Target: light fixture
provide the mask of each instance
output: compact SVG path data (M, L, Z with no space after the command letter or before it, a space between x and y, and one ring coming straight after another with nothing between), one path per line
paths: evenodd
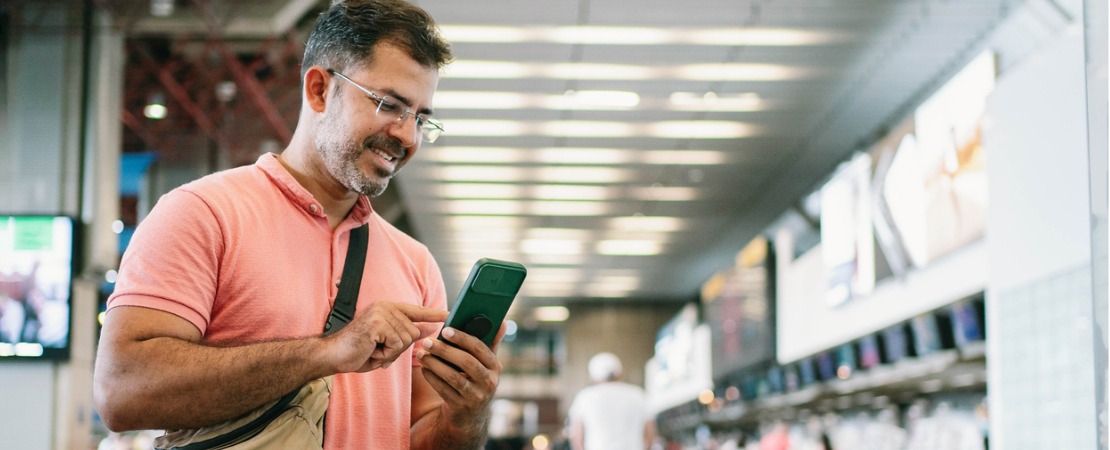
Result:
M150 5L150 12L152 16L162 18L171 16L174 12L175 8L174 0L151 0Z
M437 162L456 163L508 164L532 162L546 164L579 165L609 165L632 164L673 165L717 165L727 163L729 158L726 152L714 150L665 150L667 149L634 151L626 149L590 147L553 147L531 148L498 147L444 146L431 149L426 159Z
M147 105L143 109L144 116L150 119L159 120L163 119L167 116L168 110L165 104L165 100L163 94L159 93L154 93L149 96Z
M516 27L506 26L482 26L446 25L441 27L444 36L452 42L501 43L542 42L567 44L620 45L681 45L754 46L796 46L829 44L845 40L845 35L831 32L784 28L764 28L754 27L740 28L620 27L588 26L566 26L560 27L529 25Z
M597 243L597 253L604 255L619 255L638 256L655 255L662 252L662 246L659 242L650 240L612 239L614 240L603 240Z
M566 321L569 317L569 309L563 306L543 306L541 307L537 307L534 311L534 316L536 320L544 322L557 322Z
M443 79L526 79L591 80L680 80L703 81L778 81L805 78L816 74L815 69L784 65L755 63L695 64L671 66L587 63L521 63L506 61L476 60L460 60L453 63L444 70Z
M462 137L546 136L566 138L629 138L730 139L748 137L757 134L758 130L753 124L737 121L714 121L710 120L668 121L634 123L619 121L537 121L533 122L490 120L469 120L461 119L451 121L451 135Z

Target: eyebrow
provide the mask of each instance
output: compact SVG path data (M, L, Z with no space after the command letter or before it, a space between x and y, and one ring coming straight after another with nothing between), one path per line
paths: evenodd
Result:
M381 91L385 93L385 95L391 98L395 99L403 104L407 107L411 108L412 104L410 100L406 97L402 95L394 90L390 88L383 88ZM417 114L425 116L430 116L434 115L434 111L429 108L422 108L416 112Z

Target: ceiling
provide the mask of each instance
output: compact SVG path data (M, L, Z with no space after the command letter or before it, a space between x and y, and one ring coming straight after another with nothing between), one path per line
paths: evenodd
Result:
M453 45L456 61L442 75L434 106L447 131L435 144L426 144L390 190L397 196L382 203L437 255L450 292L456 292L476 258L487 257L520 261L530 268L516 311L579 300L669 301L694 299L702 282L731 263L742 246L811 191L836 164L872 142L945 79L982 50L988 33L1022 4L1053 4L1046 0L686 0L582 0L572 1L418 0L436 19ZM100 1L129 36L127 134L131 148L155 147L175 159L171 136L181 133L203 134L228 164L252 163L259 151L280 149L294 125L298 107L296 65L305 35L323 2L310 0L260 1L171 1L175 10L166 18L150 17L150 0ZM155 123L137 115L151 91L169 91L180 124ZM238 88L232 100L220 100L210 92L219 81L233 81Z

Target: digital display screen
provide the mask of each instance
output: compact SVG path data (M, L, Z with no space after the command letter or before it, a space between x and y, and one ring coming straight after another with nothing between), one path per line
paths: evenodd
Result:
M884 343L884 360L888 363L894 363L910 355L909 352L910 344L906 334L905 327L902 323L881 331Z
M72 218L59 216L0 216L0 359L63 358L68 356L70 325L70 301L74 262L74 222Z
M715 380L721 380L747 369L771 361L774 357L774 344L775 330L773 317L774 305L771 287L773 257L768 241L761 237L757 237L741 250L737 256L735 265L718 273L702 286L701 294L705 323L710 327L712 362L712 372Z
M975 299L958 302L950 307L950 315L952 323L955 344L959 347L963 347L970 343L985 340L984 313L984 302L980 299Z
M873 334L862 337L859 341L859 364L861 368L872 368L880 365L881 361L880 350L877 336Z

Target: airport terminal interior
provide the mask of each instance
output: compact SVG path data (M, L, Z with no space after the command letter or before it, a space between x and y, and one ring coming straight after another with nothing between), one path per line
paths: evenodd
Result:
M422 146L381 196L371 199L374 212L427 247L439 265L450 308L477 260L488 258L522 263L528 273L505 318L505 336L495 350L503 369L492 408L487 449L570 449L568 410L577 393L591 385L588 362L601 351L620 356L625 382L643 388L656 429L651 449L872 450L1107 449L1107 86L1107 1L1100 0L409 0L433 16L455 57L440 73L433 106L444 133ZM252 164L289 145L302 107L301 63L308 34L331 0L0 0L0 449L151 449L158 430L110 432L94 406L92 381L103 317L132 237L164 193L209 174Z

